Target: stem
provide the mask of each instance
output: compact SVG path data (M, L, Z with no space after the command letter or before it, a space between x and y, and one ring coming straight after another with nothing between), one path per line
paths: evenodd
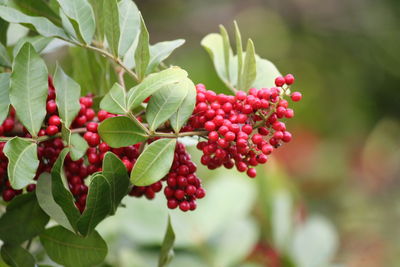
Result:
M172 133L168 133L156 132L155 133L150 136L152 137L157 137L174 138L188 136L206 136L208 133L208 131L194 131L192 132Z
M124 78L125 71L122 67L118 72L117 70L118 78L119 82L122 87L126 90Z
M149 136L150 134L150 132L147 127L146 127L136 118L132 112L128 112L127 115L130 119L134 121L137 125L141 127L143 131L144 130Z
M25 138L21 137L24 139L31 142L38 143L42 142L62 136L62 133L60 132L52 136L42 136L35 138ZM87 131L87 129L85 128L77 128L71 130L71 134L76 133L83 133ZM0 142L6 142L14 138L15 138L15 136L13 137L0 137Z

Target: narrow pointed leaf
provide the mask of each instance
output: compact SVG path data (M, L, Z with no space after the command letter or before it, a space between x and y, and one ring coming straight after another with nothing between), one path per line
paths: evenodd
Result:
M230 45L229 36L224 26L222 25L220 25L220 30L223 42L224 61L225 65L225 70L226 76L228 81L231 81L230 76L230 64L231 50Z
M149 73L153 72L156 67L163 61L170 56L173 51L177 48L181 46L185 43L185 40L181 39L176 39L178 40L160 42L154 45L150 46L150 60L149 64L147 68L147 73Z
M173 162L176 139L160 139L155 141L148 146L146 148L142 153L137 160L131 173L131 181L134 185L141 186L147 186L152 184L158 181L164 177L169 171Z
M145 76L147 68L148 65L150 60L149 39L149 34L142 16L140 15L140 22L141 24L139 37L138 42L135 53L135 69L138 76L139 80L143 80Z
M250 38L247 44L245 60L244 62L242 75L240 84L238 84L238 89L247 91L253 83L256 78L257 72L256 59L254 45Z
M184 100L176 112L171 116L170 120L171 126L177 134L179 132L181 128L186 122L189 119L193 112L196 102L196 91L195 87L193 83L190 79L187 79L188 87L188 93Z
M236 84L238 85L242 83L241 78L242 80L243 62L243 54L242 41L240 31L236 21L234 21L235 32L236 48L237 58L238 66L237 71L238 69L237 79L238 79Z
M11 67L11 61L9 56L7 50L1 42L0 45L0 66L6 67L9 68Z
M1 251L1 256L2 258L9 266L14 267L34 267L35 265L35 260L33 256L25 249L20 246L16 245L14 245L6 244L2 246Z
M79 135L81 134L76 133L74 134L72 134L70 138L70 155L72 160L77 160L81 158L85 155L88 148L88 144L82 136Z
M3 123L6 118L9 111L9 107L10 101L9 96L10 78L10 74L8 73L1 73L0 76L0 125Z
M104 16L106 19L104 20L105 28L105 33L108 44L111 51L114 56L118 57L118 51L120 35L119 17L117 0L104 0Z
M122 86L117 83L115 83L108 93L104 96L100 103L100 108L114 114L126 114L128 111L126 100L126 95L125 90Z
M171 219L169 215L168 217L168 222L166 231L159 256L158 267L164 267L168 266L174 255L173 248L175 240L175 234L171 223Z
M118 52L121 57L124 56L133 43L139 32L140 28L140 18L139 11L137 7L133 1L129 0L123 0L118 3L119 14L119 18L120 36L119 43Z

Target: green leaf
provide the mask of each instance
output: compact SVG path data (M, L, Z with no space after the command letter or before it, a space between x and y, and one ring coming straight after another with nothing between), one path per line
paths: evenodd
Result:
M10 183L13 189L21 189L28 185L32 183L39 165L39 161L37 155L37 146L36 144L19 137L14 137L6 143L4 149L4 153L7 157L9 161L7 171Z
M48 229L40 235L40 240L48 255L52 260L59 264L69 267L82 267L93 266L101 263L105 259L107 252L107 245L100 235L95 231L86 237L82 237L74 234L60 226L56 226Z
M5 44L7 44L7 33L9 25L9 23L1 18L0 19L0 43Z
M18 6L21 11L30 16L42 17L46 17L48 19L53 23L56 25L60 26L61 22L60 18L53 10L48 4L45 0L13 0L14 3Z
M127 117L123 116L116 116L118 117L109 118L103 121L98 127L98 131L102 139L110 146L116 148L120 147L124 147L138 143L146 140L146 134L137 124Z
M275 85L275 78L282 75L273 63L265 59L264 59L257 57L257 74L256 78L251 87L258 88L265 88L274 87Z
M79 39L77 34L72 23L71 22L61 7L59 9L60 19L61 17L62 26L66 33L69 37L69 39L76 40L78 40Z
M79 100L81 91L80 86L75 81L65 74L61 67L57 64L54 76L54 84L56 92L56 102L58 109L59 115L66 127L69 127L81 108Z
M11 75L10 96L10 100L16 111L17 116L24 126L25 126L32 136L36 136L41 127L43 121L46 115L46 102L48 91L48 76L46 64L40 57L30 43L25 43L15 58L13 66L13 71Z
M73 134L72 134L70 138L70 153L71 159L75 161L81 158L85 155L88 148L89 147L88 144L84 138L77 133Z
M237 78L238 79L236 84L238 85L242 83L241 78L242 80L243 61L243 52L241 34L239 28L235 20L234 23L235 31L236 49L238 66L237 71L238 71Z
M129 185L130 184L129 179L125 165L122 162L116 155L111 152L107 152L105 155L103 160L102 171L103 176L106 178L110 185L111 193L111 199L112 207L111 214L114 214L124 196L128 193Z
M155 141L148 146L146 148L142 153L137 160L131 173L131 181L134 185L141 186L147 186L152 184L163 178L169 171L171 167L174 157L174 152L176 143L176 139L160 139Z
M110 185L107 180L103 175L99 174L95 174L92 179L89 188L85 209L77 224L79 232L83 235L86 236L91 233L95 228L110 212L112 208L112 205L110 189Z
M103 12L104 6L104 1L106 0L89 0L89 2L91 5L93 9L95 18L96 26L96 40L101 42L102 43L104 39L105 34L104 16L104 10Z
M94 13L92 8L90 4L85 0L57 0L64 12L69 18L76 32L79 33L83 40L86 44L90 44L92 40L93 36L95 32L95 22Z
M118 5L116 0L104 0L104 17L106 18L104 21L105 29L105 33L108 44L111 51L114 56L118 57L118 51L120 35L119 17L118 10Z
M164 267L168 265L174 256L173 247L175 240L175 234L171 223L171 219L169 215L168 218L168 223L167 228L162 245L159 257L158 267Z
M37 182L36 190L35 190L37 198L39 205L46 214L52 219L65 228L73 232L75 231L73 226L71 224L66 215L62 209L55 201L53 197L52 184L52 176L47 173L43 173L39 178Z
M135 51L135 69L137 74L140 81L145 77L146 71L150 60L149 39L149 34L142 16L139 12L140 18L140 20L141 24L139 37L138 42L138 44Z
M1 73L0 76L0 125L3 123L7 116L9 111L9 106L10 102L9 95L10 77L10 73Z
M197 95L195 86L191 80L189 79L185 79L184 83L188 84L186 85L188 89L188 93L182 103L178 109L170 118L171 127L173 128L176 133L178 133L182 127L190 117L192 115L196 102L196 95Z
M220 30L223 42L224 61L225 65L225 70L226 76L228 81L230 81L230 65L231 49L230 45L229 36L224 26L222 25L220 25Z
M41 210L40 206L39 206L34 193L30 193L16 196L7 207L6 211L0 219L0 238L3 242L13 244L19 244L36 236L42 232L49 220L49 216Z
M251 86L256 78L257 73L256 72L257 67L256 64L256 59L254 45L250 38L247 44L245 60L244 62L242 76L238 85L238 90L242 90L247 91Z
M151 74L143 80L140 84L133 88L128 92L128 107L131 109L138 107L145 99L164 86L171 84L176 83L183 79L188 75L186 71L178 67L171 67L171 68L161 71L157 73Z
M11 67L11 61L8 54L7 50L4 46L4 45L0 43L0 66L6 67L9 68Z
M170 118L178 109L186 97L189 91L191 86L194 86L190 79L187 78L176 84L170 84L163 87L161 89L154 93L149 102L146 109L146 118L149 125L149 129L152 131L156 130L159 126Z
M100 103L100 108L105 110L111 113L118 114L126 114L128 111L126 100L126 95L125 90L122 86L117 83L115 83L108 93L104 96Z
M154 45L150 46L150 60L149 64L147 68L147 73L149 73L153 72L156 67L163 61L170 56L173 51L177 48L181 46L185 43L185 40L181 39L176 39L178 40L160 42Z
M39 54L52 40L52 38L39 36L32 36L34 37L27 36L29 37L25 37L18 41L13 50L13 55L16 56L24 44L27 42L31 43L32 45Z
M133 43L140 29L140 18L139 11L137 7L133 1L129 0L123 0L118 3L119 15L119 25L121 34L120 35L119 43L118 52L121 57L124 56Z
M26 250L18 245L14 245L6 244L2 246L1 251L1 256L8 265L12 267L34 267L35 265L35 258Z
M64 39L68 38L63 29L59 28L46 18L40 17L29 16L13 8L4 6L0 6L0 17L7 21L11 23L15 23L26 24L32 27L41 35L45 37L60 37Z

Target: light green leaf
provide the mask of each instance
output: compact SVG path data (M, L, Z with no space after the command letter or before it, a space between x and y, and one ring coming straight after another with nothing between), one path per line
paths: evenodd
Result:
M121 57L124 56L133 43L140 29L140 18L139 11L137 7L133 1L129 0L123 0L118 3L119 15L119 25L121 34L120 36L119 43L118 52Z
M11 67L11 62L10 58L6 49L2 43L0 43L0 66L6 67L9 68Z
M242 76L240 80L241 81L238 85L238 90L242 90L246 91L249 90L255 79L257 74L256 71L257 70L256 61L255 51L253 42L249 38L247 45L245 60L244 62Z
M235 31L236 49L238 66L237 69L237 82L236 84L238 85L242 83L241 78L242 80L243 61L243 52L241 34L239 28L235 20L234 23Z
M39 165L39 161L37 155L37 146L36 144L18 137L14 137L13 139L9 140L6 144L4 148L4 153L7 157L9 161L8 165L7 170L8 175L11 186L15 189L21 189L33 182L33 178L35 177L37 169Z
M60 26L61 24L60 18L53 10L48 4L46 0L13 0L13 4L14 2L19 8L19 10L30 16L42 17L46 17L48 19L53 23L56 25Z
M14 47L13 52L14 58L18 53L19 51L26 42L30 42L35 49L35 51L37 51L39 53L49 44L52 39L53 38L38 36L32 36L34 37L29 36L27 37L25 37L18 41L16 45Z
M79 112L80 108L81 108L79 100L81 91L80 86L75 81L65 74L61 67L57 64L54 76L54 84L56 92L56 102L58 109L59 114L66 127L69 128L72 122Z
M162 245L159 257L158 266L159 267L164 267L168 265L172 259L174 255L173 248L175 240L175 234L171 223L171 219L169 215L168 218L168 223L167 228Z
M10 101L9 96L10 78L10 74L8 73L1 73L0 76L0 125L3 123L7 116L9 111L9 107Z
M111 214L114 214L124 196L128 193L128 188L130 183L126 167L122 162L116 155L111 152L107 152L105 155L103 160L102 171L103 176L106 178L110 185L111 193L111 197L112 207Z
M66 33L70 38L68 39L78 40L78 35L75 30L73 25L61 7L59 9L60 19L61 17L62 26Z
M153 72L156 67L163 61L170 56L173 51L177 48L181 46L185 43L185 40L181 39L176 39L178 40L160 42L155 44L155 45L150 46L150 60L149 64L147 68L147 73L149 73Z
M128 111L126 100L126 95L125 90L122 86L117 83L115 83L108 93L104 96L100 103L100 108L105 110L111 113L118 114L126 114Z
M34 267L35 265L35 259L27 250L17 245L15 245L6 244L2 246L1 251L1 256L2 258L9 266L14 267Z
M110 146L116 148L120 147L124 147L138 143L143 141L147 138L146 134L137 124L127 117L123 116L118 116L111 118L107 119L100 124L98 128L99 134L104 141Z
M157 73L151 74L143 80L140 84L133 88L128 92L128 107L131 109L138 107L147 97L151 95L162 87L167 85L176 83L183 79L188 75L186 71L178 67L171 67L171 68L161 71Z
M104 8L103 8L105 20L104 21L105 33L108 44L111 51L114 56L118 57L118 51L120 36L120 30L118 8L117 0L104 0Z
M224 26L222 25L220 25L220 30L223 42L224 61L225 65L225 71L227 78L228 81L231 81L230 76L230 65L231 49L230 45L229 36Z
M30 43L25 43L15 58L13 66L13 71L11 75L10 96L10 101L14 108L19 119L28 130L32 136L36 136L41 127L43 121L46 115L46 102L48 91L48 76L46 64L40 57Z
M187 78L175 84L170 84L163 87L161 89L154 93L149 102L146 109L146 118L149 125L149 129L152 131L156 130L159 126L170 118L178 109L186 97L191 87L194 86L190 79Z
M147 186L152 184L158 181L164 177L169 171L171 167L174 157L174 152L176 143L176 139L160 139L155 141L148 146L144 150L137 160L131 173L131 181L134 185L141 186Z
M261 88L265 88L274 87L275 85L275 78L281 76L283 76L282 75L273 63L265 59L264 59L257 57L257 76L255 80L252 85L252 87L260 89Z
M106 0L89 0L89 2L91 5L93 9L95 18L96 26L96 40L102 43L104 39L105 34L104 16L104 10L103 12L104 6L104 1Z
M107 245L100 235L95 231L87 237L82 237L74 234L60 226L55 226L44 231L40 236L40 240L48 255L52 260L59 264L69 267L81 267L94 266L101 263L104 259L107 253Z
M135 69L137 74L140 81L145 77L146 71L150 60L149 39L149 34L142 16L139 12L141 25L140 28L140 32L138 42L135 53Z
M77 133L73 134L72 134L70 138L70 155L72 160L77 160L81 158L85 155L88 148L88 145L84 138Z

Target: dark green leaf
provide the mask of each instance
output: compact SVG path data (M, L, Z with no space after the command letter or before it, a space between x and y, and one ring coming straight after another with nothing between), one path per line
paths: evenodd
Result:
M130 0L123 0L118 3L119 13L119 24L121 34L120 35L118 52L120 56L124 56L133 43L140 29L140 18L139 11L134 2Z
M0 19L0 43L5 44L7 44L7 34L9 23L1 18Z
M223 42L224 64L225 62L225 73L228 81L231 81L230 76L230 65L231 49L230 45L229 36L224 26L222 25L220 25L220 30Z
M39 54L48 44L49 44L52 39L53 38L38 36L32 36L34 37L27 36L29 37L25 37L18 41L18 42L14 47L13 51L13 55L16 56L23 45L27 42L31 43L32 45Z
M147 186L152 184L160 180L167 174L171 167L174 157L174 152L176 143L176 139L160 139L155 141L145 148L137 160L131 173L131 181L134 185L141 186Z
M8 73L1 73L0 76L0 125L3 123L9 111L9 107L10 101L9 96L10 78L10 74Z
M70 138L70 155L72 160L77 160L81 158L85 155L88 148L88 144L84 138L77 133L73 134L72 134Z
M102 42L103 42L105 34L104 25L104 11L103 13L104 5L104 0L89 0L89 2L91 5L93 9L95 18L96 26L96 40Z
M237 83L236 83L237 85L242 83L241 78L242 80L243 61L243 54L242 41L240 31L236 21L234 21L235 32L236 48L237 57L238 65Z
M7 50L4 46L4 45L0 43L0 66L6 67L9 68L11 67L11 61L8 54Z
M250 38L247 44L245 60L244 62L242 76L240 80L241 81L238 85L238 90L242 90L246 91L250 89L251 86L256 78L257 73L256 72L257 68L256 63L256 59L254 45Z
M115 83L108 93L104 96L100 103L100 108L105 110L111 113L118 114L126 114L128 111L126 100L126 96L125 89L117 83Z
M35 259L27 250L17 245L15 245L6 244L2 246L1 251L1 256L3 259L9 266L14 267L34 267L35 265Z
M140 20L141 24L139 37L138 42L135 53L135 69L137 74L140 81L145 77L146 71L150 60L149 39L149 34L142 16L139 12L140 18Z
M53 23L58 26L61 26L61 22L60 18L49 6L46 0L13 0L14 3L18 6L21 11L30 16L42 17L46 17L48 19Z
M176 39L178 40L160 42L154 45L150 46L150 60L149 64L147 68L147 73L149 73L153 72L156 67L163 61L170 56L173 51L177 48L181 46L185 43L185 40L181 39Z
M173 247L175 240L175 234L171 223L171 219L169 215L168 218L168 223L167 228L162 245L159 257L158 267L164 267L168 265L174 256Z
M69 267L85 267L97 265L103 261L107 253L107 245L100 235L95 231L87 237L82 237L74 234L60 226L56 226L48 229L40 235L40 240L48 255L52 260L59 264Z
M104 0L104 15L105 19L104 21L105 33L107 41L107 42L111 51L114 56L118 57L118 51L120 36L120 31L118 7L117 0Z

